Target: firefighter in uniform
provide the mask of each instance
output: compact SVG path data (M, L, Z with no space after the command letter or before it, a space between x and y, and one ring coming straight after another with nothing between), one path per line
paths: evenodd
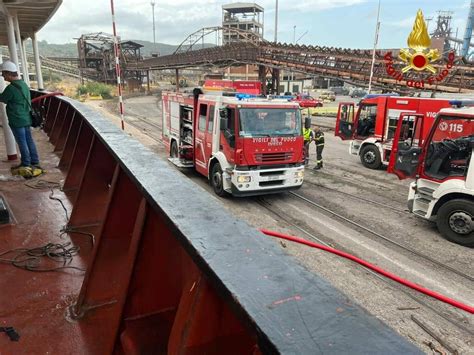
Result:
M316 165L314 169L318 170L322 168L323 166L323 162L322 153L324 149L324 134L321 130L317 125L314 129L314 139L316 146L316 152L317 158Z
M304 144L304 148L305 166L307 166L309 162L309 150L310 144L314 138L314 134L310 127L311 127L311 118L307 117L305 120L304 129L303 127Z

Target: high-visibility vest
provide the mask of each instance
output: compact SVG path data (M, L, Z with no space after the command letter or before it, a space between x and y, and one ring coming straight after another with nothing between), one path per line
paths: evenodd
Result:
M303 133L305 142L306 141L310 141L311 139L311 129L303 128Z

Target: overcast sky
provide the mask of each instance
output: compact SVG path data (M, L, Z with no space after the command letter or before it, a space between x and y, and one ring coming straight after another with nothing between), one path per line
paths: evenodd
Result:
M296 39L301 38L298 43L302 44L323 45L348 48L371 48L373 44L378 0L279 0L279 18L278 41L292 42L296 25ZM381 28L379 40L379 48L398 48L406 46L406 40L411 30L417 10L421 8L426 18L433 17L429 25L430 32L434 28L438 10L452 11L452 27L454 32L459 29L458 37L463 37L470 4L470 0L398 0L381 0ZM169 44L178 44L190 34L203 27L210 27L220 25L222 21L222 5L239 1L211 0L155 0L156 41ZM110 0L63 0L63 4L51 20L38 34L39 40L46 40L50 43L61 43L74 42L81 34L97 32L112 32L110 5ZM115 6L118 35L123 39L145 40L153 41L151 4L149 0L115 0ZM255 2L265 8L265 39L274 40L275 0L260 0ZM210 36L205 42L215 42L215 36Z

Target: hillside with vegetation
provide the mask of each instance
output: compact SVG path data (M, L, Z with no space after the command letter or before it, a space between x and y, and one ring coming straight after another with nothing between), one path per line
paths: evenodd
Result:
M77 43L52 44L44 40L38 42L39 50L42 56L49 57L66 57L77 58L78 56ZM172 54L177 49L178 45L172 45L161 43L153 43L148 41L134 40L130 40L136 42L144 46L141 50L142 57L150 57L154 54L158 53L162 55ZM199 44L198 48L206 48L213 47L214 44L205 43L203 46ZM27 50L32 51L32 45L29 40L27 43Z

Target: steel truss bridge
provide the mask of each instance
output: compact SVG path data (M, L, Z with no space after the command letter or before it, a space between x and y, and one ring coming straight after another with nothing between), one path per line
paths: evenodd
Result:
M279 70L304 73L310 76L321 76L331 78L335 78L358 85L367 85L369 81L372 58L372 50L358 50L319 46L298 45L270 42L262 40L258 41L251 37L246 41L208 48L195 49L199 44L199 32L203 37L214 31L223 31L221 27L202 29L189 36L182 44L189 43L184 51L182 45L174 54L145 60L137 64L137 70L156 70L175 69L178 76L178 70L186 68L219 67L239 66L248 64L259 66L259 79L265 83L269 74L272 79L272 91L277 92L279 85ZM441 81L436 81L430 84L425 79L422 90L458 93L474 92L474 65L466 62L460 57L455 57L453 66ZM387 75L386 62L384 58L386 51L376 51L374 73L372 85L380 89L405 92L410 89L406 84L407 80L420 81L420 75L413 70L403 74L404 81ZM393 67L397 73L407 64L398 59L398 51L394 51L392 55L393 59ZM441 59L431 64L437 71L436 77L446 69L447 59ZM430 76L424 73L425 78Z

